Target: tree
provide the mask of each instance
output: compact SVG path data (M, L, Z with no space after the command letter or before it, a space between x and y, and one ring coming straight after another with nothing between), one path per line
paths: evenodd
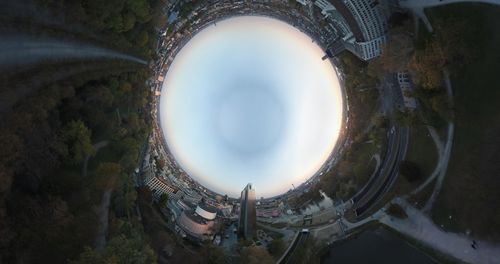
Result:
M297 248L295 254L295 263L320 263L320 261L319 257L317 253L318 246L317 242L315 238L311 236L310 235L302 245L302 247Z
M95 150L91 142L91 131L85 125L81 120L69 122L62 130L60 135L60 139L63 144L58 145L60 146L58 150L61 155L69 162L74 164L83 161L87 155L95 155Z
M406 126L414 125L418 123L419 122L419 118L415 111L412 111L408 109L403 110L405 111L397 111L396 114L396 121L399 125Z
M285 250L286 249L285 244L281 238L276 238L269 242L267 247L270 254L276 258L278 258L282 255Z
M420 169L417 164L411 161L405 160L404 160L400 162L400 166L399 171L400 169L400 174L404 176L409 182L414 182L420 179L421 178L421 174Z
M106 162L99 164L99 165L96 172L97 178L97 182L96 184L98 188L105 191L112 190L116 187L117 182L120 176L122 169L120 165L120 164L115 163L111 162Z
M382 66L385 70L391 72L395 72L403 70L407 68L410 61L415 48L414 49L413 39L408 30L406 26L393 29L389 32L389 40L382 50L382 53L379 59Z
M409 68L412 74L414 81L423 88L428 89L435 89L441 87L443 79L442 70L444 66L444 62L442 58L441 48L437 42L431 42L421 51L417 51L412 58L409 64Z
M226 263L226 255L224 251L221 247L214 246L213 244L209 243L208 242L205 246L204 250L204 254L206 258L208 264L219 264Z
M71 261L72 264L97 264L120 263L132 263L143 264L156 263L156 257L152 249L140 237L134 236L129 238L124 235L120 235L111 239L103 251L93 250L87 247L83 253L79 256L78 260Z
M242 263L247 264L269 264L274 263L274 260L268 252L263 248L255 246L251 246L244 248L241 253L241 259Z

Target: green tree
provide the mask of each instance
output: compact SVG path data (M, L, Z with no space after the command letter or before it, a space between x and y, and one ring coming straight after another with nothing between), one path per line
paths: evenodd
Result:
M91 142L91 131L85 125L81 120L69 122L62 130L60 136L60 141L65 144L60 144L59 151L63 158L72 163L78 163L84 160L87 155L95 155L95 150Z

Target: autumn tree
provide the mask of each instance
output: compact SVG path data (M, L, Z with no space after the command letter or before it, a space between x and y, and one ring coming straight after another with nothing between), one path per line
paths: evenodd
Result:
M431 39L427 41L424 48L415 53L409 65L415 80L422 87L428 89L435 89L441 87L443 78L442 71L446 68L450 68L457 69L470 62L474 56L473 50L464 39L464 35L468 35L471 29L467 25L467 21L449 18L444 20L439 20L434 23L434 33Z
M241 253L241 257L242 263L247 264L269 264L274 263L274 260L268 252L263 248L254 246L250 246L244 248Z
M400 26L390 29L389 34L389 39L383 48L381 56L378 59L382 68L386 71L391 72L395 72L403 70L407 68L412 56L415 49L413 41L413 37L411 33L411 27L409 21Z
M115 188L121 173L122 169L120 165L116 163L110 162L106 162L99 164L99 165L96 172L97 179L96 186L100 189L105 191L114 189Z

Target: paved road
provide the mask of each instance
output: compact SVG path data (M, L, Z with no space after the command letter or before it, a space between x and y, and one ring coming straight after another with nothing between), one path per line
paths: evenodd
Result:
M276 263L281 264L295 263L294 260L296 252L296 249L301 247L304 242L305 244L305 242L309 236L309 232L300 232L289 249L283 257Z
M409 139L409 129L406 127L400 127L395 125L394 114L397 105L401 103L402 97L401 92L397 83L397 79L395 74L387 74L382 84L382 106L385 113L391 118L392 128L388 135L388 143L386 151L382 159L382 164L374 175L370 179L363 189L353 197L353 207L359 220L387 193L399 174L399 163L405 158Z
M405 158L408 141L408 134L409 136L408 128L404 127L395 127L394 131L394 136L391 137L390 144L388 147L388 153L384 160L383 164L380 168L376 180L368 191L365 191L363 196L358 198L354 205L356 215L360 218L376 204L389 190L399 175L399 164Z

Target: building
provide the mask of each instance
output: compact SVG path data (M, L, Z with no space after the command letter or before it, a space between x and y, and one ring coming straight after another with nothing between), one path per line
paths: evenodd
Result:
M194 211L192 210L186 210L182 211L181 215L177 219L177 224L188 237L193 239L202 241L212 239L214 232L213 227L214 227L217 214L217 209L203 204L199 204Z
M242 190L241 194L240 205L241 203L240 210L239 218L238 231L239 235L247 239L251 239L255 236L256 228L256 204L255 191L250 183Z
M335 55L347 49L359 58L363 60L368 61L381 55L382 47L386 40L387 22L390 15L395 11L393 0L315 0L314 5L321 9L321 12L328 21L331 30L333 30L335 39L330 43L328 43L330 51ZM301 3L303 1L296 0Z
M403 71L405 72L398 72L397 76L399 85L403 99L404 107L410 110L414 110L417 106L417 102L415 98L411 96L411 93L413 89L409 74L407 71Z
M166 194L171 198L177 199L181 198L179 197L181 193L178 189L172 186L165 180L163 178L154 176L153 172L151 170L146 172L146 178L144 184L149 187L150 191L151 189L152 195L154 200L158 200L161 196L162 194Z

